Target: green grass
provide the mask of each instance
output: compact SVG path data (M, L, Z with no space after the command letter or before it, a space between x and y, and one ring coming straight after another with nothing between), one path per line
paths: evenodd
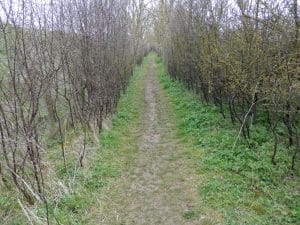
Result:
M195 211L191 210L187 210L189 211L186 211L183 215L184 218L188 220L192 219L195 215L196 214Z
M112 126L110 130L103 132L100 136L100 146L97 151L97 152L92 155L91 164L87 169L80 172L77 176L77 183L80 184L79 188L75 192L61 200L57 211L53 213L57 221L61 224L86 224L91 219L90 216L89 210L92 205L97 204L96 201L98 195L101 188L107 186L111 179L120 175L123 170L129 165L136 151L129 143L134 142L130 133L133 126L139 119L142 114L142 108L138 99L143 92L142 79L146 72L146 67L148 59L146 56L142 65L137 67L132 78L127 91L121 98L118 106L116 115L113 116L112 121Z
M219 109L213 105L205 104L201 103L198 97L189 92L182 84L176 81L172 81L167 74L163 63L161 59L157 59L158 71L160 75L161 84L167 92L173 105L177 117L178 137L187 142L192 142L193 147L190 151L190 157L194 158L196 171L198 171L202 179L202 183L198 190L200 198L199 201L202 206L203 211L208 210L218 211L222 216L223 224L295 224L300 222L300 214L299 177L290 178L288 175L291 161L291 156L289 150L282 144L280 144L277 159L279 165L275 166L271 163L271 157L273 146L273 140L270 131L263 126L259 124L252 128L252 138L248 141L240 140L234 150L232 147L238 132L238 128L233 126L229 118L224 119L219 112ZM190 214L188 213L183 216L189 218Z
M123 170L129 165L136 151L133 147L135 142L130 132L134 132L134 127L143 113L143 100L140 96L144 94L144 79L147 69L148 61L152 54L146 57L141 65L137 66L131 79L126 93L122 95L115 113L110 120L112 125L110 129L101 133L100 138L99 146L94 146L90 143L88 147L95 147L94 150L89 152L85 161L85 167L75 171L74 166L77 162L76 154L67 153L68 165L68 171L64 171L60 149L58 142L54 140L47 145L49 149L48 154L49 158L47 163L51 163L55 174L47 175L46 179L53 179L53 181L45 180L48 183L59 181L68 188L68 193L47 193L51 224L87 224L91 216L90 210L97 204L97 199L102 188L108 185L111 179L120 175ZM7 217L8 213L12 215L6 222L6 224L27 224L26 218L21 211L15 198L13 193L2 194L0 189L0 218ZM32 212L42 218L45 218L45 208L42 204L31 208ZM68 134L67 145L71 146L80 132L75 132Z
M241 140L234 150L232 148L238 129L232 125L229 119L223 119L217 107L203 104L178 82L173 82L166 73L162 60L157 57L156 61L161 83L166 90L174 108L177 120L178 138L190 143L191 147L188 155L194 159L195 168L201 176L201 184L198 189L200 210L184 212L182 216L188 220L200 215L196 214L213 210L222 215L223 224L297 224L300 220L299 177L289 178L290 154L283 144L280 145L277 159L279 163L276 167L271 164L270 156L272 152L272 137L269 131L259 124L252 128L252 138L248 141ZM91 214L90 209L99 203L96 201L103 187L107 186L113 178L118 177L131 163L136 151L136 141L132 133L143 112L143 98L139 97L144 94L144 76L146 72L149 57L156 57L152 54L146 58L141 66L136 68L127 91L121 98L117 109L117 113L113 116L111 129L102 133L100 137L100 146L93 152L88 153L86 167L77 171L64 171L60 154L60 150L57 143L49 143L52 152L49 162L54 164L57 179L67 185L74 177L74 182L71 187L67 187L70 193L54 196L58 193L49 193L49 208L52 224L87 224L90 220ZM11 215L6 224L26 224L27 222L17 203L16 198L12 193L4 193L0 191L0 218ZM38 215L44 218L44 207L40 206L33 210ZM70 168L76 163L76 158L69 158ZM78 134L71 134L73 140Z

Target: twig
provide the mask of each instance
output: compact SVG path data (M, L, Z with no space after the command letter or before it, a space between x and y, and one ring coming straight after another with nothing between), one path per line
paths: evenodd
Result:
M239 131L238 135L235 140L234 144L232 148L232 150L234 150L236 146L238 140L240 136L244 126L248 117L248 116L250 113L252 109L252 107L258 102L253 102L250 107L245 116L244 115L244 119Z
M16 173L10 168L7 166L6 168L12 173L20 179L25 185L35 198L41 203L43 202L39 196L39 195L34 192L31 187L27 184L25 180Z
M30 223L32 225L34 225L28 213L25 208L21 202L19 198L18 197L18 202L23 212Z

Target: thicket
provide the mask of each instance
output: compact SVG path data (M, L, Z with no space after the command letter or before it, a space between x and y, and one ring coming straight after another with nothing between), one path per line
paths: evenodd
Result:
M296 191L299 186L299 177L291 177L290 172L290 159L283 142L278 147L277 159L280 163L275 167L270 160L273 144L272 133L261 123L252 128L252 134L250 139L243 139L232 149L237 133L236 128L231 122L229 118L223 118L218 107L214 105L199 101L198 96L188 91L182 82L171 80L163 63L158 61L157 67L161 83L170 97L177 119L178 136L184 140L188 140L193 146L188 153L195 163L195 168L201 175L201 184L198 188L200 209L193 213L201 215L207 210L213 212L211 224L266 224L296 224L300 217L299 210L300 200Z
M264 125L273 136L274 141L273 152L271 159L274 164L280 163L276 158L279 143L285 142L287 147L292 150L291 159L291 169L295 169L296 163L299 158L300 116L300 43L299 34L300 30L299 7L297 0L281 1L274 0L270 1L254 0L256 1L237 0L232 2L223 0L194 0L174 1L160 1L155 29L158 42L158 50L163 56L171 77L182 82L190 89L201 95L204 102L212 102L219 107L220 111L224 117L229 116L232 122L238 125L239 132L232 147L235 148L236 144L241 135L248 140L251 136L251 128L258 123Z
M142 22L144 6L143 2L116 0L112 1L92 0L62 0L41 2L33 0L19 1L0 1L0 8L0 111L0 177L1 189L10 190L16 190L21 193L28 203L43 202L47 207L47 197L50 187L46 183L44 178L49 166L44 159L52 149L47 146L50 140L57 140L61 150L61 159L65 171L84 166L88 133L92 131L97 135L101 130L104 118L113 112L118 102L121 93L125 91L136 63L140 63L146 51L143 36ZM78 151L78 158L75 165L69 165L66 153L66 135L69 130L82 131L84 137ZM22 207L22 198L19 205Z

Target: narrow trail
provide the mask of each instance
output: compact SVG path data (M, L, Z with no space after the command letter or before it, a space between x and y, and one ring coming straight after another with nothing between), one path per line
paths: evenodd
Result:
M193 213L197 206L197 186L199 182L194 170L191 166L194 163L188 159L184 145L180 142L176 136L176 128L173 110L166 94L160 85L157 77L154 59L150 58L148 73L145 79L145 92L144 96L146 105L145 113L139 126L137 138L138 146L138 152L129 170L123 172L122 176L116 179L107 191L103 198L103 208L98 210L97 221L93 224L105 224L152 225L159 224L166 225L201 224L201 218L197 217L193 218ZM190 218L186 219L184 215L186 215Z

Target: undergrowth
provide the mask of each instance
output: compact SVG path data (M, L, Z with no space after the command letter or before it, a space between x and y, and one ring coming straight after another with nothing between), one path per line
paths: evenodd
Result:
M73 157L76 155L67 151L67 165L68 171L65 171L62 162L59 141L52 140L47 144L49 153L48 161L44 164L51 165L53 172L45 175L47 186L52 186L52 190L47 192L48 207L51 224L87 224L91 218L90 208L97 204L97 198L102 187L106 186L111 179L119 175L123 169L128 166L135 152L135 148L129 147L134 145L135 140L132 140L130 134L133 124L137 122L142 114L142 98L139 97L144 93L143 78L147 70L148 58L152 56L146 57L141 65L137 66L131 79L126 93L122 95L116 110L116 114L112 116L110 129L103 131L100 135L100 146L88 146L88 154L85 160L84 168L79 168L75 166L78 162L78 157ZM4 192L0 191L0 224L27 224L28 222L17 202L17 198L14 193ZM27 208L37 217L33 221L40 223L45 223L45 208L43 204ZM72 140L66 140L66 146L75 141L80 132L77 131L69 133ZM1 222L1 217L6 219ZM91 134L89 140L93 139ZM57 187L56 191L53 187Z
M300 201L299 178L297 175L291 176L289 169L291 160L291 156L289 151L284 144L279 144L277 159L278 163L275 167L271 162L271 158L273 147L273 139L270 131L260 124L255 125L252 129L252 137L248 141L240 139L237 145L233 148L234 143L238 133L238 127L233 126L229 118L223 118L216 106L202 103L199 98L187 90L182 84L177 81L172 81L166 72L165 67L161 59L158 57L156 61L160 78L161 84L167 92L174 107L177 118L178 130L178 137L187 142L192 141L198 152L196 153L191 150L190 156L194 158L196 167L202 179L202 183L199 188L200 203L203 209L211 209L219 211L223 218L224 224L297 224L300 220Z
M141 65L136 69L126 92L121 98L116 113L112 118L111 125L111 129L102 133L100 136L100 146L95 153L92 154L89 160L90 165L84 170L75 175L79 186L75 192L65 196L54 215L56 217L60 224L87 224L91 215L89 211L90 207L95 204L98 204L96 200L101 188L107 185L111 179L120 175L123 169L129 165L136 150L129 143L135 141L130 139L129 133L133 123L135 123L142 114L140 105L137 99L143 92L142 78L145 74L148 57L146 57Z

